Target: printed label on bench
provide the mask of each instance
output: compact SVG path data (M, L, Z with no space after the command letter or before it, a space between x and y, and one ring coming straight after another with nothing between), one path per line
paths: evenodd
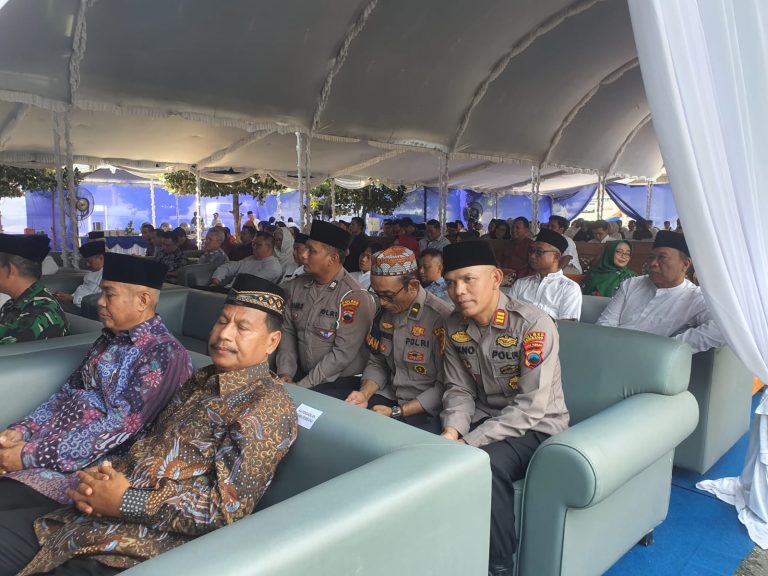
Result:
M299 425L307 429L311 429L315 422L323 412L314 408L308 406L302 403L297 409L298 421Z

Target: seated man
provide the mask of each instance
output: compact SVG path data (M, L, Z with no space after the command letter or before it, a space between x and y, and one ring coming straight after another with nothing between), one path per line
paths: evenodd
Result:
M444 251L445 275L450 295L457 308L446 320L446 342L444 362L443 436L481 448L490 455L492 478L491 529L489 575L513 575L513 555L516 549L513 482L525 476L528 464L536 448L550 436L567 429L569 418L562 389L559 356L559 337L555 324L546 313L526 303L511 299L499 291L502 277L489 243L484 240L448 245Z
M725 339L709 311L700 288L685 278L692 264L685 238L682 234L661 230L657 235L649 262L649 275L627 279L623 282L599 318L597 324L648 332L688 343L695 353L725 345Z
M257 232L252 244L252 256L239 261L229 262L220 266L214 271L211 281L211 286L216 287L229 286L237 275L243 273L260 277L275 283L279 282L283 275L282 268L279 261L274 254L274 237L271 233L263 232Z
M442 251L434 248L426 248L421 253L419 259L419 277L422 285L426 291L449 303L452 308L453 305L447 291L446 284L443 275L443 260Z
M359 376L367 364L368 355L364 340L370 329L375 309L372 296L360 286L342 266L352 235L333 224L314 219L310 232L305 263L305 274L292 280L288 286L283 336L277 354L277 372L283 380L335 396L342 399L359 387Z
M278 346L284 298L280 289L266 280L241 274L232 288L220 316L211 333L209 343L213 365L198 370L161 413L148 434L133 445L127 455L103 462L97 467L78 473L80 484L68 493L76 505L52 511L55 506L38 503L38 507L0 515L0 572L34 574L59 568L70 574L114 574L251 514L269 485L281 459L285 456L298 435L295 405L286 390L271 376L266 358Z
M281 287L287 288L287 283L293 279L304 274L304 264L306 259L307 247L306 245L309 238L307 235L300 232L294 232L293 258L297 266L292 272L284 277L281 283Z
M582 268L579 260L578 253L575 243L566 233L569 229L569 222L565 217L555 215L550 217L549 222L549 229L564 236L568 244L568 248L562 252L560 265L564 273L578 274L582 274Z
M227 248L226 244L222 245L222 250L226 252L229 248L228 256L230 261L239 261L251 256L253 254L252 245L255 235L257 231L255 227L244 226L240 233L240 243Z
M41 265L49 251L49 242L47 237L0 234L0 292L9 295L10 299L0 309L0 345L59 337L67 335L68 327L66 316L59 303L45 288L40 281L42 270Z
M580 319L582 300L582 293L579 285L565 276L559 266L561 256L568 246L565 236L547 229L542 229L529 249L529 266L536 274L518 279L508 293L511 298L527 302L542 309L555 320L571 320L576 321Z
M421 253L428 249L434 249L440 251L451 242L446 237L442 235L440 221L433 219L427 222L425 228L425 235L419 242Z
M11 491L19 505L42 498L61 503L70 502L65 493L72 473L89 465L108 452L129 441L156 417L176 391L192 374L191 360L185 349L167 329L155 310L165 272L163 265L144 258L107 252L103 274L102 293L98 303L100 317L105 328L102 335L95 341L79 368L73 372L60 390L25 418L10 427L0 435L0 472L6 474L0 483L0 512L7 492Z
M198 260L198 264L203 264L219 266L229 261L227 254L221 249L225 239L225 235L223 229L219 228L212 228L207 231L204 241L203 248L203 253Z
M161 239L161 250L155 253L155 259L167 267L167 275L171 278L175 277L177 271L186 263L182 251L178 245L176 233L173 231L161 231L157 233Z
M104 257L106 246L105 241L90 241L79 248L80 255L86 259L87 265L90 270L83 278L82 284L75 289L74 293L70 294L56 291L54 295L57 300L64 305L68 305L73 306L79 309L81 305L83 297L93 294L98 294L101 290L102 271L104 264Z
M366 340L370 356L362 377L360 390L350 393L345 401L364 407L371 406L374 411L435 433L441 432L439 417L443 387L443 352L445 340L444 319L451 313L451 307L422 288L418 279L416 259L412 251L404 247L393 246L375 255L371 269L371 287L379 297L381 310L374 320Z
M145 256L150 257L154 257L155 253L155 247L153 241L155 233L155 228L150 222L146 222L141 225L140 234L143 240L147 243L147 247L145 252Z
M175 235L176 242L179 248L182 252L187 251L193 251L198 249L196 242L188 238L187 231L182 227L180 226L173 230L173 232Z

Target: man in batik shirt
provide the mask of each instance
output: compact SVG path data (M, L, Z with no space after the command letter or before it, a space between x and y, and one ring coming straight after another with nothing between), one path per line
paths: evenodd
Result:
M19 515L13 521L0 514L0 571L30 574L62 570L66 573L113 574L188 542L198 536L234 522L252 513L271 481L280 460L285 456L297 436L297 420L294 401L269 371L268 358L280 341L284 302L282 290L271 282L243 273L237 277L208 342L214 365L198 370L167 407L147 435L134 444L127 455L78 474L81 484L70 493L76 505L51 512L33 524Z
M105 330L92 346L83 362L58 391L29 415L0 434L0 499L0 514L9 507L22 507L42 499L56 506L71 502L65 492L71 485L74 472L94 463L97 459L129 442L153 420L192 373L191 361L185 349L167 329L155 310L166 267L146 258L106 252L99 312Z
M47 237L0 234L0 293L8 294L11 298L0 309L0 345L10 344L27 341L41 340L67 335L68 325L65 313L58 302L39 281L42 273L42 263L50 249Z

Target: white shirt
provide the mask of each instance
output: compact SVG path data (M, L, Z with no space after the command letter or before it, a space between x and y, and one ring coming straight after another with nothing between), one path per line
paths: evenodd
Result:
M229 286L236 276L241 273L249 274L260 277L274 283L279 283L283 275L283 271L279 261L274 255L260 260L251 256L242 260L228 262L216 268L212 276L223 284L228 280L227 286Z
M570 256L572 257L569 265L574 266L580 275L582 273L582 269L579 260L577 249L575 243L571 237L564 236L568 243L568 247L566 251L562 253L562 256Z
M371 274L370 271L366 272L359 271L350 273L350 274L360 285L362 289L367 290L370 286L370 278Z
M91 271L86 274L83 279L83 283L79 286L77 288L73 294L73 304L80 308L83 297L92 294L101 292L100 284L102 279L102 270L97 271Z
M725 340L709 311L700 288L687 280L675 287L662 289L655 286L647 275L628 279L623 282L599 318L596 324L642 331L673 338L688 343L695 353L725 345Z
M579 320L582 306L582 293L578 284L563 275L562 269L543 277L536 275L520 278L513 285L509 293L509 297L529 303L543 310L555 320Z
M420 251L430 248L436 249L442 251L450 242L445 236L441 235L436 239L432 241L425 237L420 239L419 243L420 247Z

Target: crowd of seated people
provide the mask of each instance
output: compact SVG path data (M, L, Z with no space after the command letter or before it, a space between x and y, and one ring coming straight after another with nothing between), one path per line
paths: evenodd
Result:
M476 226L460 231L458 224L429 221L421 230L408 219L386 223L379 236L368 236L360 218L344 226L315 219L308 235L276 222L245 223L240 239L253 237L248 258L233 260L225 255L223 226L207 230L202 260L218 264L212 283L227 293L227 301L210 335L209 350L213 365L193 373L188 355L155 313L159 292L180 244L173 231L161 233L162 249L154 259L112 254L90 242L80 251L101 274L99 308L105 330L56 395L0 436L0 572L113 574L251 513L296 436L295 410L280 384L290 382L488 452L492 475L489 575L512 574L516 543L513 482L525 476L526 467L538 445L570 424L560 376L558 322L580 320L582 288L563 273L576 260L571 237L587 227L555 216L533 237L528 219L495 220L481 240ZM612 298L597 324L649 332L687 342L695 352L726 345L697 286L686 279L692 264L684 235L666 229L656 233L646 275L637 276L626 268L633 253L633 241L610 238L610 230L597 222L595 239L605 245L598 264L585 276L584 293ZM66 335L66 318L57 299L39 284L40 264L50 248L35 237L0 236L0 290L13 298L0 309L0 344ZM232 424L258 413L264 428L257 439L230 434ZM208 478L205 489L190 475L175 473L158 464L173 455L183 471L198 466ZM214 491L223 469L231 473L237 491ZM504 271L511 261L521 273L508 291L503 287ZM209 412L220 394L233 399L215 418ZM217 446L204 454L192 447L192 439ZM271 377L266 358L275 351L276 377ZM356 270L349 270L352 245L357 252ZM199 508L207 510L204 521L192 517Z

